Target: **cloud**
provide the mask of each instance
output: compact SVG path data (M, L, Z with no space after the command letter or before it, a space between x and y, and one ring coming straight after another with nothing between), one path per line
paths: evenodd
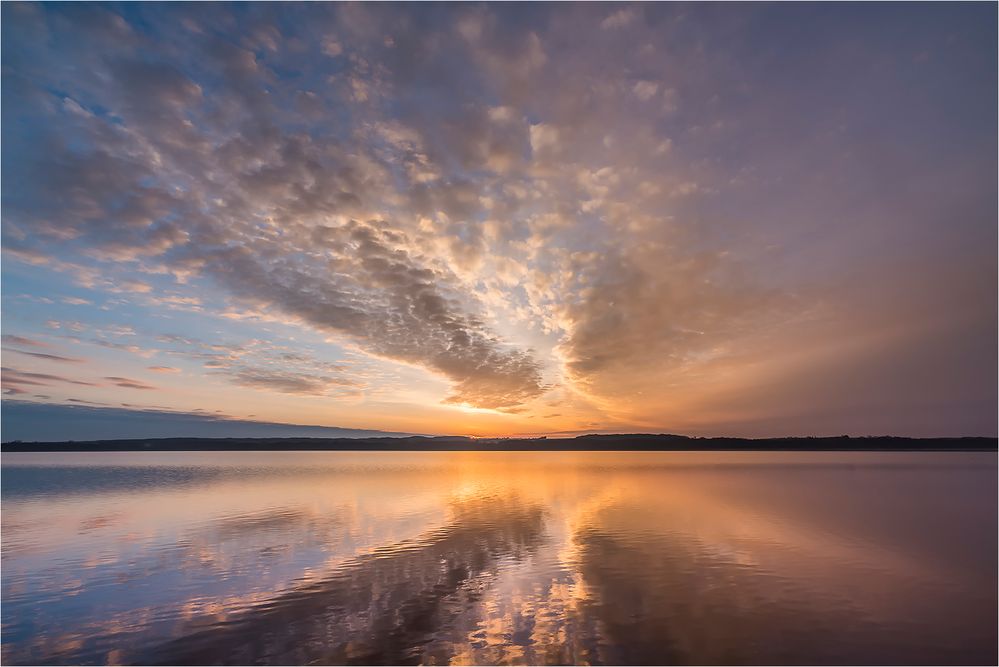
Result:
M65 399L67 402L72 403L87 405L96 406L107 406L107 403L92 401L86 399L72 398L73 397Z
M69 357L53 354L27 351L14 349L14 348L5 347L2 349L19 354L49 361L53 361L65 363L81 363L85 361L85 359Z
M634 84L633 89L634 94L642 101L647 101L656 95L659 89L659 84L652 81L640 81Z
M291 351L291 347L258 339L248 340L237 343L212 343L198 339L174 334L161 334L157 339L172 346L165 353L197 360L212 374L238 385L250 388L294 395L331 396L358 396L365 385L367 370L363 364L330 362L316 357L307 350ZM157 372L180 372L176 368L156 366L149 368Z
M25 371L9 367L0 368L2 384L5 393L13 395L31 392L30 387L39 386L50 386L54 384L68 384L94 387L98 384L51 374Z
M625 27L633 23L638 17L638 9L634 7L628 7L612 13L608 16L600 23L600 27L605 30L611 30Z
M87 324L79 321L69 321L47 320L44 324L47 328L54 329L67 329L74 332L81 332L87 329Z
M162 366L150 366L146 369L159 373L179 373L180 369L174 367Z
M121 57L112 59L104 85L107 101L117 102L124 126L88 114L67 130L92 148L88 151L65 151L63 137L52 131L53 152L34 160L29 192L12 205L12 225L43 224L42 234L82 243L126 261L143 255L161 258L168 267L194 267L244 299L281 310L320 330L348 336L373 355L420 365L451 380L451 400L486 407L508 407L543 393L539 364L531 352L503 341L478 314L478 300L459 289L455 275L415 248L399 222L353 218L341 225L317 224L319 219L361 213L361 202L382 198L386 173L368 157L320 143L314 135L281 131L274 123L283 112L262 94L268 77L250 53L205 37L199 67L232 75L210 97L222 116L212 116L193 64ZM524 50L488 54L488 65L521 80L546 60L537 35L527 35ZM510 169L519 159L499 133L483 150L479 159L498 172ZM460 199L467 196L452 183L431 196L458 216L472 212ZM350 94L359 102L368 101L377 85L356 60ZM121 278L102 284L105 291L151 293L154 287L146 280ZM452 247L467 268L475 265L478 242L455 241ZM286 224L287 236L252 232L268 219ZM318 238L323 252L289 255ZM474 234L475 226L456 222L456 232ZM180 234L177 218L188 221Z
M320 329L346 334L362 342L366 350L376 355L423 365L451 379L454 390L449 400L485 407L511 406L540 394L543 390L539 366L530 353L504 345L480 320L463 312L460 296L447 286L451 276L422 266L403 245L407 237L391 229L352 221L340 227L318 226L311 231L311 243L329 253L325 266L337 268L333 275L307 263L281 260L262 266L259 257L244 248L225 249L213 262L217 278L243 299L262 299Z
M539 123L530 127L530 142L532 150L537 154L547 149L554 147L558 144L559 136L558 129L553 126Z
M51 347L48 343L25 337L11 334L2 334L2 341L5 343L25 346L40 347Z
M135 380L123 377L113 376L108 376L104 378L119 387L131 389L146 390L156 390L157 387Z
M88 343L109 349L125 351L144 358L148 358L154 356L158 350L151 348L145 348L136 344L127 344L95 338L93 339L78 339L82 342Z
M232 382L239 385L256 389L262 389L281 393L319 396L328 394L331 390L344 387L356 387L356 382L343 378L286 372L246 367L229 370L227 374Z
M98 332L102 335L107 334L118 337L123 336L134 336L135 332L134 328L128 325L111 324L104 327Z
M343 47L337 40L330 38L325 38L322 42L322 52L328 56L333 57L340 56L343 52Z
M741 275L717 255L688 256L665 259L660 249L646 248L607 256L599 273L591 280L584 299L566 307L563 313L571 330L562 347L568 373L573 380L595 396L637 406L670 392L667 387L699 376L708 368L735 353L733 341L745 340L785 315L793 304L785 294L744 282Z
M875 12L855 6L829 16L802 9L797 42L770 13L749 6L722 20L706 6L453 6L428 14L387 5L293 6L289 20L275 24L263 9L196 11L186 6L142 5L126 20L99 6L76 6L72 26L53 5L24 14L5 8L5 139L3 235L7 259L64 273L69 282L118 297L154 321L175 316L179 328L218 313L270 339L302 327L405 373L413 365L448 383L447 401L521 414L553 386L613 414L650 422L684 410L732 420L735 407L763 418L792 403L744 405L732 393L775 384L767 369L782 367L787 386L816 392L805 361L789 362L797 349L821 350L826 331L842 320L886 333L900 325L912 367L994 339L994 326L968 313L993 312L994 293L973 286L960 267L994 274L994 169L994 156L980 148L995 129L976 115L993 80L981 74L980 8L964 7L947 14ZM191 359L263 389L335 394L341 372L317 365L280 366L275 349L214 348L189 336L163 342L163 354ZM944 27L975 47L938 55L913 78L893 75L898 52L922 52ZM902 377L904 362L870 354L883 338L873 335L837 367L811 362L834 376L866 359L886 377ZM52 308L50 328L101 331L90 343L150 357L162 350L99 339L114 334L97 321L68 323ZM926 316L901 306L930 300L939 321L967 323L923 345ZM860 41L848 54L841 49L844 25L891 29L889 39ZM983 367L960 357L950 371L992 398ZM947 399L928 382L916 390L904 382L891 394L942 407ZM755 51L761 42L792 54L777 62ZM925 266L935 266L940 287L916 278ZM844 288L844 267L865 281ZM898 325L877 315L897 308ZM974 86L943 74L964 71ZM369 380L347 374L368 392Z
M147 293L152 292L153 288L149 283L137 280L124 280L115 283L107 288L108 292L119 293Z

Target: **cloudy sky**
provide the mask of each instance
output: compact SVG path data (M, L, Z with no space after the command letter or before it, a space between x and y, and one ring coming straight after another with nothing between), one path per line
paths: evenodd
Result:
M995 4L388 4L2 4L3 399L216 414L240 419L428 433L525 434L589 431L654 431L747 436L800 434L994 435L996 431L997 69Z

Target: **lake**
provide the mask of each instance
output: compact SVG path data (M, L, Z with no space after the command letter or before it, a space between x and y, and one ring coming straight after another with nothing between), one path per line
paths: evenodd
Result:
M2 657L4 664L415 664L660 664L683 663L996 664L997 652L997 455L993 453L670 452L658 453L295 452L3 454L2 479Z

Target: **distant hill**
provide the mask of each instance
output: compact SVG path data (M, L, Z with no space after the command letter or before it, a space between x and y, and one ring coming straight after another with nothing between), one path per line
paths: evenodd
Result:
M705 450L740 451L997 451L997 438L910 438L879 436L875 437L814 437L751 439L729 438L697 438L668 434L621 434L617 435L587 435L563 439L525 438L476 439L457 436L432 437L294 438L184 438L130 439L48 442L9 442L2 445L2 452L154 451L606 451L696 451Z

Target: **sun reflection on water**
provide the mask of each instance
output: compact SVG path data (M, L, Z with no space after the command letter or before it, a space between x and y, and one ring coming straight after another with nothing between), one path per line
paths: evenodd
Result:
M6 456L3 469L3 659L7 664L151 662L526 664L701 662L925 661L960 662L995 658L995 454L947 455L806 454L800 455L594 453L339 454L94 456L60 465Z

